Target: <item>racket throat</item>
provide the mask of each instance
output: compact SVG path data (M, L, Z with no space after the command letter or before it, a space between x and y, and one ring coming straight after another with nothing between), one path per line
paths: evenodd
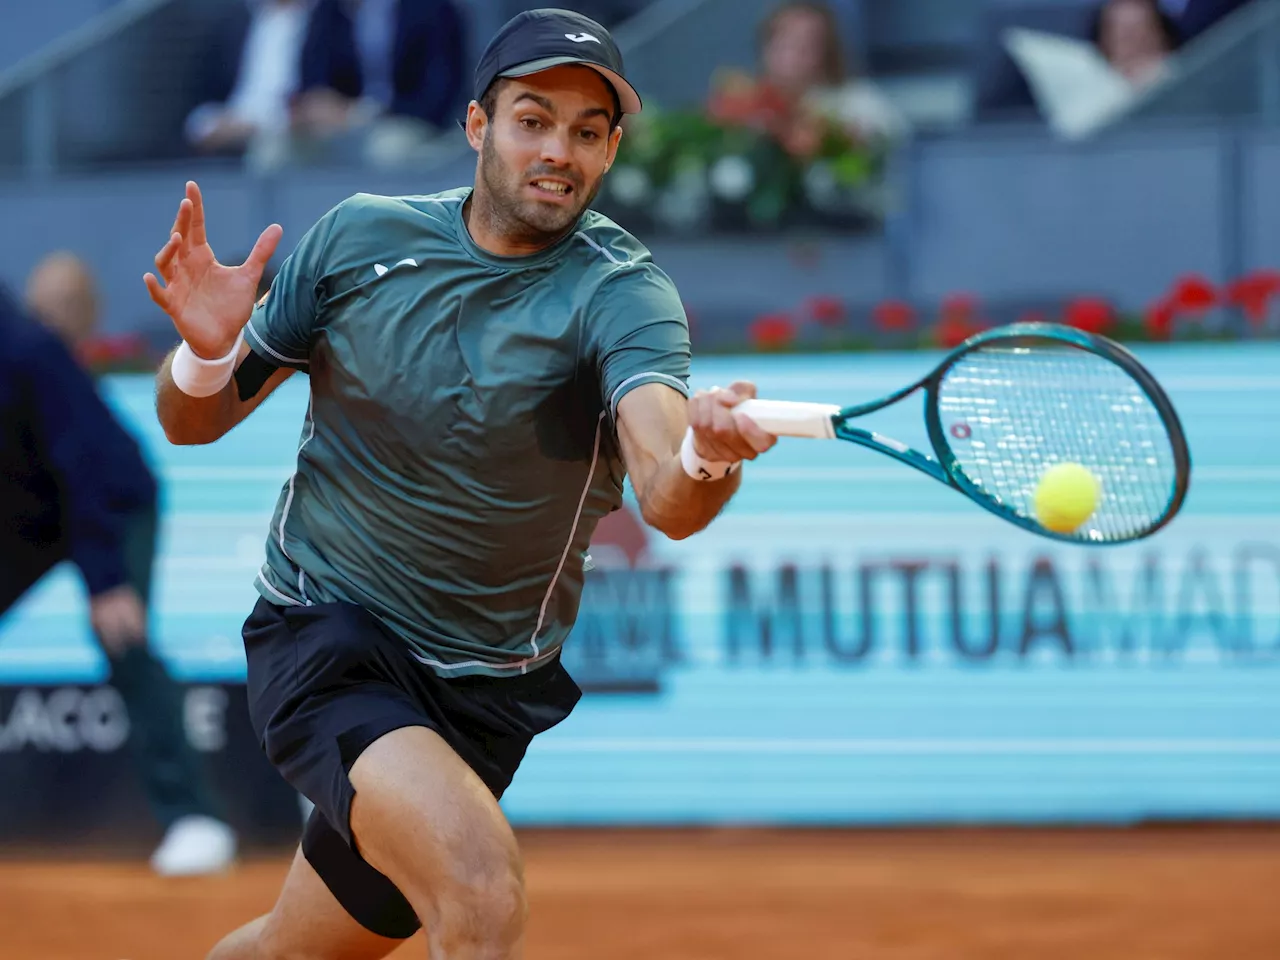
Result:
M885 448L898 454L908 454L913 452L910 447L898 440L873 432L867 432L871 441Z
M850 426L842 423L837 425L837 436L841 439L852 442L892 457L952 487L957 486L939 461L912 448L898 440L867 430Z

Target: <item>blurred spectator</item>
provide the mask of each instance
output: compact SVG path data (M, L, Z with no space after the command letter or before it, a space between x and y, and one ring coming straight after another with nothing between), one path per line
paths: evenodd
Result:
M378 118L388 118L409 138L430 139L460 115L466 68L466 49L462 17L452 0L318 0L313 10L302 54L300 92L294 103L292 117L296 134L324 139L361 128Z
M83 263L73 256L58 253L40 264L29 279L27 297L31 309L46 325L32 323L0 289L0 458L4 483L0 498L4 534L0 549L0 615L47 573L68 559L79 568L88 593L90 625L108 660L110 681L124 700L130 719L130 743L148 798L167 832L151 859L154 870L169 876L220 871L234 859L236 839L232 829L215 816L198 760L184 733L181 693L148 643L148 605L157 531L157 485L134 439L118 424L71 353L96 326L97 298L92 277Z
M1159 77L1167 59L1179 46L1179 28L1170 16L1164 12L1155 0L1107 0L1098 8L1091 36L1092 41L1113 69L1136 87L1146 86Z
M821 142L824 122L836 125L860 142L893 140L907 133L904 118L870 80L848 73L835 15L825 3L791 0L775 8L762 24L759 36L759 76L754 78L732 71L718 77L709 107L712 118L722 122L747 122L767 128L794 156L805 157L815 154Z
M207 58L209 76L207 84L212 100L197 107L188 118L186 126L188 141L199 151L213 153L242 153L257 135L283 135L288 129L290 99L299 87L299 66L312 0L237 0L223 29L211 40Z
M1003 31L1002 40L1025 79L1042 116L1058 136L1071 139L1090 136L1124 114L1148 88L1169 76L1168 63L1180 43L1176 23L1157 0L1105 0L1091 9L1087 32L1083 38L1011 25Z
M27 304L46 328L56 333L67 347L74 352L94 334L99 310L98 293L93 277L82 261L71 253L56 253L50 255L38 264L29 277L26 295Z

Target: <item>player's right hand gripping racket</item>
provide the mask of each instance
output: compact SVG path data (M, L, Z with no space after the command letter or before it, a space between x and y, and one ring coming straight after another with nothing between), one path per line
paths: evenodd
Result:
M1066 542L1093 544L1123 543L1147 537L1174 518L1187 495L1190 473L1189 450L1174 407L1154 377L1124 348L1105 337L1054 324L1019 323L977 334L950 353L930 375L875 402L843 407L828 404L748 399L736 408L774 435L846 440L889 455L958 490L989 511L1029 531ZM1080 526L1069 532L1049 530L1038 517L1034 498L1046 471L1058 464L1076 464L1089 471L1100 489L1094 510ZM924 392L924 420L933 449L932 457L851 422L902 400L919 389Z

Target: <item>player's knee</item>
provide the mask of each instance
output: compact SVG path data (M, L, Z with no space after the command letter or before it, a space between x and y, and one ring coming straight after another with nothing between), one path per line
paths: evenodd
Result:
M262 952L263 933L267 926L268 916L258 918L233 932L220 941L207 956L205 960L276 960L276 955Z
M481 884L473 884L456 890L452 906L453 921L450 925L456 942L472 944L481 949L480 956L506 957L508 951L522 936L527 914L527 904L523 884L517 875L511 873L505 876L492 878Z
M509 950L522 937L527 913L527 904L518 854L494 851L494 856L468 857L468 862L458 864L449 883L430 892L430 909L424 912L436 922L424 921L439 934L447 956L451 950L468 949L483 957L506 957Z
M291 945L279 937L274 935L269 928L264 928L258 935L254 944L255 952L245 954L244 960L314 960L314 954L307 952L299 952L299 947L295 944Z

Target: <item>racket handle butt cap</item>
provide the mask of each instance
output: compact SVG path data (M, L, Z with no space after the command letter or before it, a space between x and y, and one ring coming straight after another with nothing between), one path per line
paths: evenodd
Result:
M833 417L840 412L841 407L831 404L753 399L744 401L735 407L733 411L743 413L765 431L774 435L823 439L835 439Z

